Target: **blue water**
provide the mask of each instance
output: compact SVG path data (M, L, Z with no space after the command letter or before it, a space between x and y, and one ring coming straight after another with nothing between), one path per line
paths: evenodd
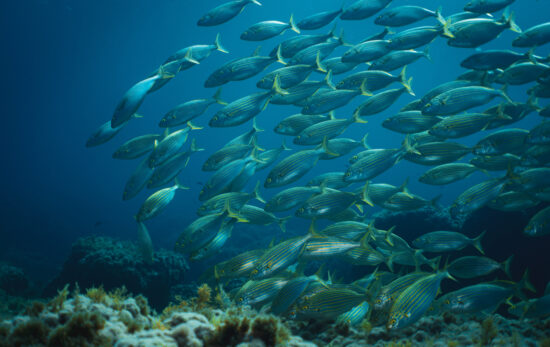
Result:
M0 16L2 52L0 59L3 70L2 97L2 186L3 200L0 216L0 259L16 263L43 282L54 275L77 237L89 235L105 235L127 239L135 239L136 225L133 218L143 200L153 191L143 191L134 200L121 201L124 183L140 161L115 161L110 155L120 144L135 136L163 131L157 125L161 117L174 106L185 101L212 96L215 90L202 88L203 82L212 71L228 60L252 54L258 43L241 41L238 36L249 26L261 20L287 20L292 12L297 20L317 11L334 9L340 6L339 0L264 0L262 8L251 4L236 19L217 27L197 27L196 20L220 1L151 1L137 0L69 1L28 0L4 3ZM129 87L146 77L174 52L191 44L211 44L217 32L221 32L221 41L230 54L215 52L198 66L182 72L161 90L148 96L139 111L145 118L132 120L112 142L95 148L85 148L84 142L96 128L111 118L115 106ZM199 182L206 182L210 174L199 170L205 159L229 140L249 129L252 122L233 128L208 128L208 121L219 106L215 105L194 122L206 128L192 133L199 146L208 149L193 156L180 181L192 190L178 192L175 199L163 214L147 223L155 247L172 248L175 240L184 227L196 218L194 211L198 206ZM449 47L441 37L430 45L431 61L420 59L409 67L407 73L413 77L413 89L419 97L438 84L454 79L464 71L458 64L475 50ZM442 188L423 185L416 178L428 168L403 161L375 180L399 185L410 175L410 191L427 198L442 194L441 205L448 205L466 188L486 178L481 172L465 180ZM369 133L368 142L374 148L398 147L404 136L382 128L380 123L414 98L404 94L393 107L382 113L368 118L369 124L353 124L342 136L359 140L365 132ZM537 256L533 249L549 243L548 237L534 241L525 239L520 230L500 230L488 237L491 249L502 250L502 259L512 251L525 254L524 260L536 265ZM258 125L267 130L258 136L263 148L272 148L280 145L282 137L271 131L281 118L299 112L295 107L271 105L257 117ZM511 6L522 29L547 21L550 7L547 1L519 0ZM357 42L382 29L369 20L338 23L345 30L346 41ZM222 99L230 101L256 91L255 83L261 74L249 80L231 83L223 87ZM466 1L415 0L414 4L434 9L443 3L443 16L459 12ZM345 169L347 158L322 162L295 185L303 183L320 173ZM511 41L517 34L507 30L497 39L481 48L511 48ZM265 55L281 40L296 35L289 31L282 36L259 43ZM349 117L362 99L358 97L349 105L334 112L338 118ZM540 117L535 112L513 127L529 129L540 122ZM525 87L509 87L511 99L526 102ZM274 228L257 228L259 238L264 231L266 241L281 234ZM289 224L290 230L305 232L306 222L295 218ZM533 271L545 282L550 276L540 264ZM472 145L486 132L457 141ZM261 172L250 183L250 190L258 179L264 181L269 169ZM263 196L268 198L280 189L266 190L262 188ZM550 47L541 47L536 54L547 55ZM430 25L436 20L428 19L418 25ZM343 53L346 49L340 47L332 56ZM234 233L251 228L237 226ZM410 2L395 0L394 6ZM328 32L330 25L316 32ZM279 67L274 63L266 72ZM515 246L519 242L526 246L521 249Z

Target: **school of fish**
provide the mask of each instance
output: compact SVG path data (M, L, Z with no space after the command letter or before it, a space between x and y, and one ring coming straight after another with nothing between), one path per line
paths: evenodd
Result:
M266 20L244 30L239 38L246 41L267 41L292 30L294 35L275 44L267 56L257 50L252 56L236 57L213 71L205 80L204 88L215 88L254 77L259 90L230 102L222 100L220 88L206 98L186 101L172 108L158 122L163 131L134 137L114 151L113 159L141 160L124 187L123 200L132 199L145 187L156 190L145 200L135 215L138 226L138 242L146 259L151 262L154 252L145 222L161 214L179 191L188 189L177 180L196 152L204 150L191 135L202 128L192 123L201 116L204 126L228 128L247 123L252 127L212 153L201 167L208 176L197 199L202 203L193 222L184 228L174 248L196 262L220 252L238 222L263 226L275 223L284 232L292 217L311 220L309 230L264 249L252 249L216 265L210 274L223 292L223 282L235 278L247 278L246 284L229 294L237 304L263 308L292 319L314 319L358 324L366 319L392 330L409 326L424 315L448 312L459 314L493 311L506 302L512 315L532 318L550 316L550 287L542 297L527 300L523 290L534 290L526 273L517 283L509 278L512 257L501 263L483 255L483 233L473 239L453 230L430 231L409 243L390 229L381 231L361 212L373 205L392 211L409 211L432 205L438 208L437 197L431 200L409 192L406 181L399 187L375 180L403 160L428 167L418 180L426 185L445 185L462 180L479 171L487 173L488 179L463 191L449 208L452 215L468 214L485 206L502 211L520 211L550 200L550 121L550 106L539 107L539 99L550 99L550 57L536 56L537 47L550 43L550 21L520 30L509 7L515 0L468 0L463 12L445 15L443 9L429 9L412 5L393 4L391 0L357 0L332 10L316 13L297 21L290 14L287 21ZM215 52L228 53L217 35L213 43L188 46L171 55L153 73L130 88L120 100L111 119L96 130L85 144L90 147L108 142L134 118L147 95L160 89L178 74L198 64ZM431 59L428 48L433 40L445 40L453 48L478 48L460 65L470 71L432 89L424 95L414 95L407 67L422 58ZM400 148L371 148L367 142L368 119L381 114L405 94L417 97L394 115L386 117L381 126L403 136ZM322 262L336 257L354 265L371 266L375 270L353 283L341 283L323 275L323 268L313 275L304 275L305 265L313 259ZM280 105L298 106L296 114L280 119L273 131L284 138L280 147L265 149L259 143L262 110ZM258 0L232 0L213 8L198 20L197 26L218 26L238 16L249 4L262 6ZM372 19L382 29L360 42L349 42L335 30L339 22ZM479 283L440 295L441 281L474 279L494 272L506 274L507 279ZM533 237L550 235L550 206L533 216L522 232ZM321 161L341 157L348 158L350 164L309 179L305 186L294 185ZM517 35L505 50L486 50L478 47L497 38L506 29ZM509 127L535 111L543 122L531 129ZM525 85L525 101L509 99L507 86ZM336 117L335 112L355 99L363 101L351 115ZM464 256L443 262L451 253L468 247L478 249L479 256ZM461 138L481 132L488 134L472 147L458 142ZM363 139L340 137L350 127L364 127ZM270 170L265 180L248 189L260 170ZM315 34L304 33L331 25L332 30ZM262 197L274 188L280 188L269 200ZM217 106L209 121L202 114ZM317 229L320 221L331 221L326 227ZM282 217L276 214L290 210L292 214ZM459 161L471 154L469 162ZM485 111L470 111L483 106ZM255 77L270 68L261 78Z

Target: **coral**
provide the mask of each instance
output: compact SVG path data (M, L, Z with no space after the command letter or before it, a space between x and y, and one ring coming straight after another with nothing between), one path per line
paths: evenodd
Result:
M481 326L481 331L480 342L481 346L485 346L490 344L490 343L498 334L498 330L494 323L493 316L488 316L490 317L485 318L482 323Z
M171 287L182 282L188 268L184 256L171 251L161 250L155 253L153 263L147 264L143 259L136 245L129 242L124 242L105 237L89 237L80 239L72 246L70 255L64 264L61 272L44 290L44 296L53 296L58 288L62 288L66 283L79 283L82 288L90 288L102 286L107 291L125 286L129 292L146 296L152 306L160 310L168 304L171 294Z

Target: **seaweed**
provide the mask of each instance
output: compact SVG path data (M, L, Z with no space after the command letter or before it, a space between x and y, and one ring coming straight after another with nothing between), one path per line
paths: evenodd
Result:
M550 347L550 338L546 338L541 340L540 341L539 343L540 347Z
M98 287L87 288L86 292L86 296L96 303L105 303L107 296L107 294L104 289L102 285Z
M48 306L53 313L58 312L62 309L63 305L68 298L69 292L68 287L69 289L69 284L66 284L62 290L58 291L58 295L54 298L48 303Z
M211 300L211 296L212 290L208 285L209 284L203 283L197 290L197 297L195 301L196 305L195 305L197 310L198 309L202 308Z
M279 344L283 344L289 339L290 333L286 327L280 323L279 319L273 316L260 316L255 319L252 323L251 328L251 336L252 336L261 340L265 343L266 346L274 346Z
M73 314L68 322L54 330L51 334L47 345L52 347L63 346L109 346L113 344L107 337L99 335L99 331L105 326L105 320L98 312L79 312Z
M27 315L31 317L38 317L40 313L41 313L46 309L46 305L42 302L38 301L35 301L26 307L23 313L25 315Z
M245 317L241 319L235 317L227 318L220 324L216 326L216 330L214 334L208 338L205 342L205 346L209 347L224 346L234 346L243 341L247 334L250 328L250 323L249 319Z
M146 316L148 316L150 313L150 308L148 303L148 299L142 295L138 295L134 298L136 303L140 310L140 314Z
M494 320L492 316L489 316L482 321L481 326L481 333L480 340L481 338L480 345L482 346L486 346L490 344L493 339L497 336L498 332L497 326L495 325Z
M50 330L42 320L36 318L32 318L27 322L19 324L11 333L7 341L9 346L14 346L16 347L21 346L44 345L48 342L48 335Z

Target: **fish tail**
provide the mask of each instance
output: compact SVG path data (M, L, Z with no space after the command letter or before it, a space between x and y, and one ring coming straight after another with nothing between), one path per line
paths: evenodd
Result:
M186 61L197 65L201 63L200 62L196 60L192 57L192 48L189 48L186 53L183 59L183 61Z
M229 53L222 45L220 39L220 35L219 32L216 36L214 44L217 50L224 53Z
M405 65L398 76L400 82L404 87L406 84L407 80L406 75L407 65Z
M402 144L402 148L404 149L405 153L411 153L419 155L421 155L421 154L417 149L416 151L415 145L411 145L410 137L411 136L407 135L404 140Z
M323 139L322 145L321 145L324 152L329 155L332 156L336 157L339 156L338 154L331 151L328 147L328 140L326 136Z
M512 117L511 117L504 113L503 109L503 105L502 103L498 105L497 110L497 119L506 120L512 120ZM490 122L486 125L488 126L490 123Z
M286 231L286 223L289 222L287 221L293 217L291 216L286 216L288 217L280 218L277 221L277 222L279 226L280 227L282 232L285 233Z
M503 269L508 278L511 278L511 274L510 269L511 263L514 257L514 255L511 255L510 257L505 260L502 264L504 268L505 269Z
M482 247L481 241L485 234L486 234L486 230L479 235L479 236L474 239L472 244L481 254L485 254L485 253Z
M388 268L392 273L394 272L393 265L393 259L395 256L395 254L392 254L385 259L385 263Z
M256 133L258 132L262 132L265 130L260 128L257 125L256 118L254 118L253 121L253 129Z
M335 33L337 26L337 25L335 22L333 26L331 29L327 34L330 38L337 38L334 33Z
M130 117L133 118L144 118L144 116L136 113L135 113Z
M433 61L431 57L429 47L431 46L426 46L426 47L422 52L423 55L431 62Z
M522 289L526 289L534 293L536 292L536 290L533 284L530 282L529 277L529 271L530 270L526 269L522 278L516 285L517 291L521 293L520 290Z
M510 13L506 13L506 9L504 15L503 13L503 18L505 21L505 23L510 30L515 32L517 33L521 33L522 31L520 27L516 24L515 19L514 21L515 16L514 12L507 11Z
M191 123L191 121L189 121L188 120L187 125L190 129L191 130L199 130L203 129L203 127L197 126Z
M345 39L344 31L345 30L341 29L340 34L337 38L340 45L345 46L352 46L352 45L346 42Z
M368 134L369 133L366 133L361 140L361 145L366 149L370 149L370 147L367 142Z
M403 85L406 89L409 94L413 96L415 96L415 94L413 90L412 89L411 84L413 79L412 75L407 81L403 83Z
M316 70L322 73L326 73L327 72L325 68L322 64L320 56L320 51L317 52L315 63L316 65Z
M288 94L288 92L280 87L280 76L278 75L276 75L274 79L271 91L273 94L286 95Z
M286 65L288 64L284 59L282 55L281 49L281 45L279 44L277 48L276 55L276 61L282 64L282 65Z
M400 191L404 193L407 196L411 198L412 198L412 196L409 191L408 189L409 177L407 177L403 183L399 186Z
M253 147L254 148L260 151L264 151L265 149L259 146L257 142L258 140L257 141L257 136L253 136L250 143Z
M443 18L444 21L444 18L441 13L442 13L442 6L439 6L436 10L434 14L434 15L439 21L439 18Z
M177 177L176 177L174 181L175 183L174 187L177 189L187 190L191 189L187 187L182 185L179 181Z
M435 209L440 209L441 207L439 203L440 198L441 200L442 195L440 194L431 200L430 201L430 205Z
M528 99L527 102L528 107L538 112L539 110L540 112L541 108L538 102L539 101L537 97L532 94L531 94Z
M238 222L246 223L249 222L248 220L244 218L240 215L231 210L230 201L228 198L225 202L224 207L222 213L226 213L229 218L233 218L234 219Z
M318 232L315 227L316 218L312 218L310 225L308 229L308 233L313 237L318 237L320 236Z
M374 205L372 201L369 196L369 181L366 181L361 193L361 197L362 201L369 205L369 206L373 207Z
M169 79L175 77L175 74L173 73L167 72L164 67L164 65L161 65L158 70L158 76L162 79ZM190 49L189 50L190 52Z
M247 0L251 3L253 3L259 6L263 6L262 5L258 0Z
M442 17L438 17L438 19L440 23L442 26L442 31L441 35L446 37L449 38L453 38L455 37L453 33L449 30L449 26L451 25L451 21L450 19L446 20Z
M257 200L265 204L267 202L261 197L260 192L260 181L258 181L254 189L253 193L253 197Z
M294 19L293 14L291 14L290 17L289 21L290 29L299 34L300 34L300 30L296 25Z
M334 89L336 89L332 81L332 70L329 70L326 75L324 79L323 78L323 83L328 87L334 90Z
M281 149L286 151L291 150L292 150L291 148L286 145L286 142L284 138L283 138L281 146Z
M364 120L360 117L359 113L355 112L352 117L352 123L361 123L365 124L369 122L368 121Z
M392 235L394 230L396 227L397 226L393 226L387 230L385 235L384 238L386 242L387 243L391 246L393 247L394 245L393 241L391 239L391 235Z
M214 101L219 104L223 105L227 105L227 102L223 101L220 97L221 97L221 93L222 87L218 88L216 92L213 96Z
M361 95L368 96L372 96L373 94L369 91L366 89L366 85L367 79L363 79L363 80L360 86Z
M191 153L196 152L203 151L206 149L202 148L199 148L196 144L196 140L194 137L191 142L190 149L190 151Z

